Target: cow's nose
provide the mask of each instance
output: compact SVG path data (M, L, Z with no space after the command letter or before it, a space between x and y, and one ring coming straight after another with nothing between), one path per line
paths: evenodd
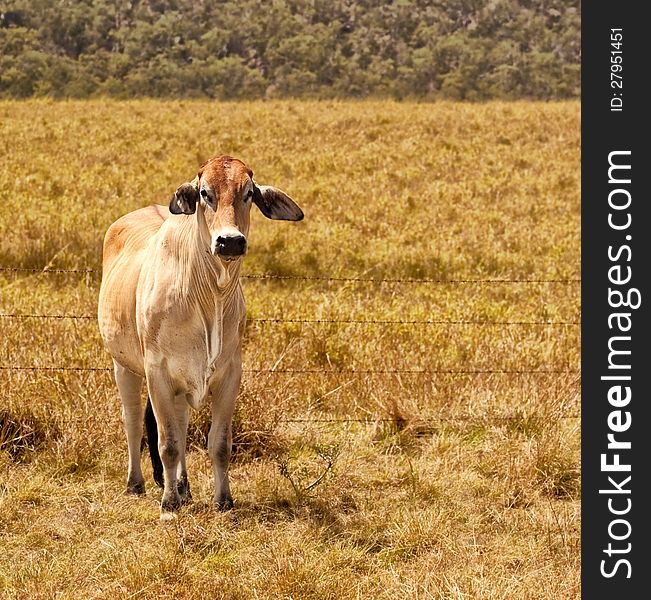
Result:
M244 254L246 250L246 238L242 235L235 235L231 236L218 236L216 240L216 254L224 256L240 256Z

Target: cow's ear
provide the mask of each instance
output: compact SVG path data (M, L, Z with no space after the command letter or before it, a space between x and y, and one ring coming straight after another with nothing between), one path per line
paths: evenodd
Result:
M253 194L253 200L260 210L267 218L277 220L299 221L303 219L304 215L300 207L286 194L274 186L254 185Z
M199 192L197 187L192 183L187 182L181 185L176 191L170 201L169 208L171 214L184 214L188 215L193 214L196 210L196 205L199 199Z

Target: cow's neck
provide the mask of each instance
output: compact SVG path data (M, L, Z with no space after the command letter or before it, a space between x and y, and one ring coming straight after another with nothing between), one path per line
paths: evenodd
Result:
M201 319L205 338L206 358L207 364L212 366L221 354L224 332L224 318L241 297L239 279L241 260L226 264L212 254L210 233L206 224L202 206L197 206L196 216L178 221L169 233L171 239L161 241L169 248L174 248L175 271L175 280L173 288L176 292L173 301Z
M195 259L193 266L202 282L209 285L216 292L224 304L229 304L239 285L239 277L242 260L225 263L213 255L211 249L212 237L207 225L205 215L205 209L202 203L198 203L194 221L194 229Z
M198 204L195 215L180 222L174 232L175 241L173 245L177 250L177 288L184 297L179 300L200 304L203 313L210 314L215 308L217 313L221 313L238 294L241 260L224 263L211 253L211 236L205 220L203 204Z

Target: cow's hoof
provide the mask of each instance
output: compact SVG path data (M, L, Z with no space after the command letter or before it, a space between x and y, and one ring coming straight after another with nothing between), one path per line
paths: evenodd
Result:
M234 500L230 497L223 499L216 502L216 506L218 510L223 511L227 511L232 509L234 505L233 501Z
M127 485L126 494L131 495L138 495L140 496L145 494L145 486L144 481L137 481L133 482L128 482Z
M180 507L182 503L181 498L175 489L176 493L167 495L165 493L161 501L161 514L166 513L173 513L177 511Z
M170 512L161 510L160 519L161 522L170 521L174 520L178 518L178 515L174 512Z

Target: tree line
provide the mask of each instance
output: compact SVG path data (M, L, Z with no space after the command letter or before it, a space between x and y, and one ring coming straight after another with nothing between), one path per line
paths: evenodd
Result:
M401 99L560 99L580 96L580 4L578 0L89 0L0 0L0 97L19 98L34 96L67 97L168 97L232 99L287 97L320 98L347 97L389 97Z

